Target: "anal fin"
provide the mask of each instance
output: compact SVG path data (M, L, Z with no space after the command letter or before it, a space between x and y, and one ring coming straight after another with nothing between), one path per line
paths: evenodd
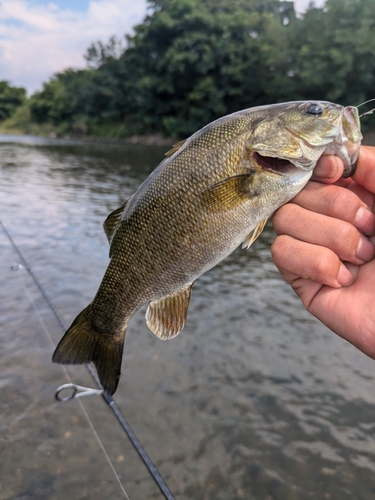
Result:
M193 284L192 284L187 287L178 291L173 294L154 301L150 302L146 313L146 321L149 328L162 340L167 340L173 338L181 331L185 324L190 300L191 291Z
M250 233L244 241L242 245L242 248L249 248L255 240L259 237L263 230L266 224L268 219L267 218L263 220L250 232Z

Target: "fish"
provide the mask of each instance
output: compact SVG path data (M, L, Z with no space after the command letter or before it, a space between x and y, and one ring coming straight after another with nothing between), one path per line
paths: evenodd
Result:
M110 245L110 262L94 299L76 318L59 343L53 355L53 362L63 364L84 364L93 362L104 391L111 396L116 391L120 377L125 334L129 320L142 305L148 303L146 321L150 330L163 340L171 339L181 331L185 324L193 285L198 278L229 255L241 244L248 248L260 235L267 221L278 208L296 196L309 181L316 163L322 155L336 155L343 160L345 178L353 174L362 138L357 108L323 101L288 102L255 107L236 112L218 119L177 144L167 153L165 158L123 205L111 213L104 222L104 229Z

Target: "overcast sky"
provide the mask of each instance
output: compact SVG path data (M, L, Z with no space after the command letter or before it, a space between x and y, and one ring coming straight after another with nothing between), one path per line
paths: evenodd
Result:
M131 33L132 27L142 21L147 11L147 0L0 0L0 80L7 80L13 85L25 87L29 94L42 88L42 83L48 81L53 74L69 67L76 68L86 67L83 56L91 43L100 40L106 43L113 34L121 38L126 33ZM311 0L295 0L296 11L303 12L307 7ZM315 0L316 6L322 6L324 0Z

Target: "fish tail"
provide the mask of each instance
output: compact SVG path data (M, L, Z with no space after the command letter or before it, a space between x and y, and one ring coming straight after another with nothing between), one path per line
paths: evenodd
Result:
M60 364L85 364L93 362L97 371L102 386L106 393L111 395L116 391L121 373L121 365L125 334L118 340L106 337L95 330L88 318L89 304L76 318L59 343L52 357L52 362Z

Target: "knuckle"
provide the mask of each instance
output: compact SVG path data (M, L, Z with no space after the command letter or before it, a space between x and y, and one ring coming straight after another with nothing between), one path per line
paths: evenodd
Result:
M275 231L278 235L282 233L287 230L291 223L294 219L298 206L292 203L287 203L278 209L273 216L272 223Z
M360 234L356 228L351 223L343 221L340 221L335 224L332 231L329 236L329 240L326 241L326 246L335 252L339 256L341 260L357 263L358 259L357 255L361 238Z
M354 216L358 209L358 203L356 203L356 196L349 190L337 187L330 199L329 207L330 215L335 217L342 218L346 220L351 220Z
M281 263L282 259L286 252L287 246L288 248L287 241L287 237L283 236L278 236L273 242L271 246L271 255L276 264Z
M337 276L337 263L338 259L334 253L330 249L326 248L322 248L318 257L315 267L315 275L313 279L320 282L324 282L328 278Z
M359 234L354 227L349 224L343 224L340 231L340 239L343 244L342 246L345 259L346 258L352 258L356 256L357 249L359 242Z

